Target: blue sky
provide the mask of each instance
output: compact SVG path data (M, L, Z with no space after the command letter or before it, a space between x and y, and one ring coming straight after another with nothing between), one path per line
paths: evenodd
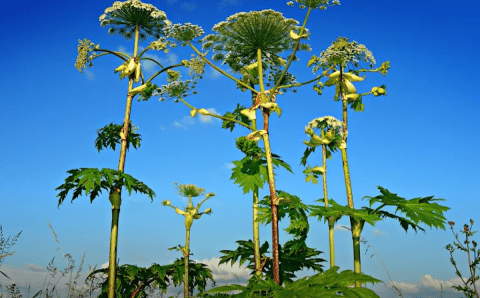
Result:
M1 143L0 150L0 220L5 238L23 231L17 242L10 250L17 253L4 259L1 269L13 280L0 276L2 287L14 281L25 294L28 287L41 289L47 273L46 268L53 257L59 269L63 269L62 253L46 221L51 223L65 253L69 253L78 265L85 252L84 274L88 265L100 267L108 262L111 209L107 194L100 195L91 205L87 197L80 197L71 204L69 198L58 208L55 188L64 182L67 170L83 167L117 168L119 151L105 150L98 153L94 146L97 130L110 123L123 122L127 84L112 73L121 62L113 57L95 59L94 66L80 75L74 66L78 39L88 38L103 48L132 52L134 43L117 36L109 36L106 29L99 26L98 18L113 1L87 1L9 2L1 21L0 84L3 91L0 106ZM290 70L301 82L314 77L306 63L312 54L318 54L341 35L368 46L378 63L391 61L388 75L372 74L357 88L365 93L373 86L386 84L388 97L365 97L365 112L349 112L349 158L355 207L368 206L363 196L378 196L377 185L408 199L429 196L446 199L442 204L452 208L445 214L447 219L456 222L456 233L471 219L479 221L478 175L480 135L475 127L479 120L480 105L477 101L478 39L478 1L469 0L456 4L443 4L436 1L415 1L343 0L339 6L323 11L314 11L308 22L312 52L299 54L300 59ZM186 204L176 193L174 182L197 185L217 194L203 206L212 208L213 214L194 222L191 241L192 258L208 263L219 284L235 281L231 271L246 279L248 272L239 268L217 267L220 250L236 248L235 241L251 239L251 197L230 180L232 161L242 159L242 153L235 148L235 138L248 134L239 127L232 132L221 129L221 123L215 119L189 118L189 108L182 104L153 98L146 102L133 101L131 117L143 139L139 150L131 149L127 154L125 172L144 182L157 193L152 203L142 194L124 195L120 218L118 254L121 263L149 267L152 263L167 264L180 257L180 253L166 249L184 243L184 219L159 203L168 198L174 205L182 207ZM362 246L362 272L386 282L373 288L382 297L397 297L379 260L383 261L392 279L405 297L440 297L440 283L444 288L443 297L456 297L461 294L449 286L460 283L444 246L456 240L447 224L445 231L425 228L426 232L404 231L396 221L385 220L373 226L366 225L362 233L372 247ZM281 118L272 115L270 131L272 150L292 166L295 175L277 169L277 188L298 196L308 205L323 197L321 186L306 183L299 162L305 148L304 126L314 118L330 115L341 119L341 104L333 101L333 90L325 90L321 97L308 85L276 98L283 111ZM164 11L173 23L200 24L208 35L213 25L237 12L271 8L301 22L306 11L284 5L284 1L215 0L211 1L158 0L150 3ZM222 114L235 108L237 103L249 105L249 95L236 89L234 83L207 67L203 80L198 83L198 95L186 98L192 105ZM353 269L351 235L340 226L350 226L348 218L342 218L335 229L336 261L341 270ZM341 157L338 152L329 163L329 197L346 205ZM328 226L310 218L311 229L307 244L324 252L321 256L328 260ZM169 64L189 58L192 51L187 47L168 53L152 52L162 63ZM463 275L467 274L466 253L455 252L454 256ZM261 227L261 241L271 241L271 226ZM318 154L309 159L311 166L322 162ZM288 236L281 231L280 242L288 241ZM156 69L146 67L145 74L152 74ZM266 187L259 195L268 195Z

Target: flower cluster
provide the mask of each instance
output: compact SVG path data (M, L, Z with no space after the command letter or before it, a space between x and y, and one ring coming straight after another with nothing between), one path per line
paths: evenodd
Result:
M193 40L198 37L202 36L204 33L203 29L200 26L189 23L182 24L175 24L171 26L164 28L164 35L177 40L184 46L189 42Z
M160 96L159 101L163 101L167 98L175 98L175 102L179 102L179 98L187 97L189 95L188 92L194 89L197 82L193 80L188 80L184 81L180 80L176 80L171 82L166 85L163 85L155 90L153 96ZM191 93L195 94L198 92L194 91Z
M152 42L149 44L149 48L154 50L161 51L166 49L168 45L169 44L165 42L159 39L159 40Z
M330 0L295 0L295 3L292 1L287 2L287 5L293 7L296 3L300 9L304 9L307 7L314 9L326 10L328 6L329 7L340 5L340 1L336 0L333 0L331 4L330 5Z
M99 45L95 45L94 43L89 40L85 38L83 41L79 39L79 43L77 47L78 53L75 64L76 69L77 69L81 74L86 65L88 61L90 67L92 67L93 66L91 60L92 60L94 55L95 55L94 50L94 49L98 48ZM92 55L88 56L91 51L92 53L93 51Z
M325 51L321 52L320 56L318 57L314 55L308 63L308 67L314 65L313 70L314 72L321 68L325 70L326 69L333 65L340 65L344 66L349 63L353 63L353 66L358 67L360 62L362 61L366 63L371 67L376 63L372 53L362 44L358 44L356 41L350 42L348 38L338 37L336 41L332 42L332 45L328 47Z
M326 116L324 117L316 118L309 122L305 129L305 133L311 136L311 140L308 142L304 141L305 144L311 147L315 147L321 145L328 145L330 149L339 148L345 148L346 145L344 140L345 140L347 136L347 132L343 131L343 123L334 117L330 116ZM315 133L314 129L320 130L320 136Z
M172 24L167 18L165 13L154 6L153 5L144 3L138 0L129 0L124 2L115 1L112 6L107 8L104 13L99 18L102 27L110 26L109 31L110 34L115 34L116 31L122 36L130 40L134 36L136 27L138 26L140 30L139 36L140 40L145 40L147 36L153 36L159 39L163 34L163 28Z
M178 191L180 196L189 197L196 197L204 194L206 189L198 187L193 184L185 185L186 184L182 184L175 187Z
M201 76L204 72L205 68L205 61L201 58L192 54L192 58L189 60L182 60L182 64L189 68L189 74L190 76L194 76L198 75L201 79Z
M298 21L286 18L279 12L269 9L260 11L240 12L229 17L224 21L217 24L212 28L217 34L210 34L203 38L202 49L213 49L214 54L213 59L227 64L235 71L240 71L241 68L249 65L257 61L257 50L261 51L262 59L271 64L277 64L282 63L278 56L285 51L292 50L297 42L290 37L290 31L299 31ZM309 32L305 28L305 34Z

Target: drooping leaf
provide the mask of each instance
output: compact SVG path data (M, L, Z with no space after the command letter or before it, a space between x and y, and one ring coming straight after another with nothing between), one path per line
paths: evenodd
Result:
M348 206L342 206L336 203L333 199L329 199L329 205L332 205L327 208L324 206L310 205L309 207L311 211L309 216L317 217L320 221L323 217L325 223L327 222L329 217L333 217L337 222L342 216L349 216L355 220L355 221L366 222L373 226L375 225L375 222L381 220L380 215L378 214L369 214L366 210L360 209L353 209ZM322 198L321 200L317 200L317 202L324 202Z
M62 204L69 192L73 191L72 202L84 192L84 195L90 195L90 201L92 202L98 196L102 189L108 190L109 194L113 190L125 186L130 194L132 190L145 194L153 201L153 196L155 196L155 192L142 182L123 172L116 170L104 168L100 171L96 168L81 168L67 171L71 175L66 178L65 183L54 189L60 191L58 195L59 199L58 207Z
M381 194L375 197L367 196L363 198L369 198L370 202L369 201L370 208L376 201L386 206L396 206L395 214L398 210L399 211L405 214L409 221L413 222L416 226L420 221L430 227L442 228L441 229L445 230L444 226L446 219L443 215L443 212L449 210L450 208L434 202L432 201L446 201L443 199L433 199L433 196L426 197L422 198L420 197L408 200L397 195L380 186L376 187L380 190ZM406 231L405 227L408 227L405 221L401 222L402 226ZM385 213L383 213L384 216L389 216Z
M309 211L309 207L301 202L300 198L296 196L280 190L276 190L277 197L281 199L277 207L278 213L278 221L280 221L288 215L291 224L285 229L287 232L295 237L304 237L308 234L309 228L307 212ZM258 221L263 224L267 224L271 223L271 200L270 196L265 196L261 201L260 199L258 210L259 210Z

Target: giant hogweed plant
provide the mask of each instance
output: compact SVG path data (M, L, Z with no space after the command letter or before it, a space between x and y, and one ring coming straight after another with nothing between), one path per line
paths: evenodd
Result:
M276 196L275 182L273 168L274 164L269 139L269 116L274 112L281 114L281 109L275 101L276 95L280 89L292 87L299 84L282 85L291 77L287 75L287 71L292 61L296 58L295 54L300 49L309 49L309 45L300 43L301 39L306 39L308 35L305 25L311 10L317 8L318 4L312 4L301 27L297 26L298 22L292 19L285 19L281 13L270 10L257 11L246 13L238 13L213 27L215 34L211 34L202 39L203 43L203 49L214 49L213 60L228 64L233 71L240 72L244 69L244 80L239 80L222 70L213 63L191 43L200 34L180 35L173 29L170 36L190 46L205 62L224 75L235 81L237 85L246 90L250 90L255 96L255 100L250 108L240 110L237 105L237 114L230 113L223 116L213 114L203 109L197 109L185 101L183 97L177 97L191 109L191 116L195 116L197 112L205 116L212 116L224 120L224 127L239 124L251 130L245 139L257 141L263 138L267 168L267 175L271 200L272 226L273 277L276 282L280 283L279 266L279 254L277 206L279 202ZM272 65L272 69L280 65L285 65L283 71L273 73L271 77L275 78L274 87L265 91L264 70L266 64ZM263 129L259 129L241 121L246 116L250 121L256 120L256 110L262 111L263 121ZM257 259L257 271L259 271L259 239L254 235ZM253 72L253 67L258 75L251 75L252 79L245 81L246 71L249 67ZM293 51L286 60L279 56L286 51ZM193 24L184 24L185 32L188 27L192 28L189 32L195 32ZM256 83L258 83L259 90L254 89ZM258 82L254 81L258 78Z
M325 117L314 119L307 127L305 131L310 137L310 141L303 142L308 146L301 161L305 165L309 154L313 152L317 146L322 145L325 151L327 145L332 149L340 149L342 156L347 202L347 207L340 206L331 198L332 205L330 208L326 194L323 200L326 207L312 206L312 211L310 215L329 220L329 227L332 231L330 220L336 221L346 214L350 217L354 257L354 272L361 273L360 246L360 235L366 222L372 225L382 218L389 217L399 220L401 226L407 231L410 225L415 231L417 227L423 231L417 224L421 222L429 226L444 229L445 218L442 213L450 208L434 203L443 199L433 199L433 196L408 200L402 198L382 187L378 186L381 195L374 197L365 197L370 199L370 207L376 202L382 203L379 207L375 209L364 207L360 209L354 209L353 199L347 153L347 125L348 121L347 110L348 105L356 111L363 111L364 105L362 101L363 97L371 94L375 96L386 95L386 87L383 85L379 87L374 87L368 92L359 95L353 83L363 81L366 77L360 77L359 73L370 72L379 72L385 76L390 67L389 61L382 63L379 68L373 69L373 64L377 63L372 54L366 47L355 42L349 42L348 38L339 37L330 47L318 56L313 55L307 66L313 66L314 72L320 69L333 72L327 74L328 80L324 83L318 82L317 87L320 94L323 86L336 86L334 100L342 102L342 111L343 119L342 123L333 118ZM321 174L326 175L324 167L306 168L307 181L315 182L316 175ZM398 211L405 213L406 217L401 217L391 213L380 210L386 206L396 206ZM325 122L336 123L326 130L321 128L320 135L314 133L313 127L325 127ZM366 62L371 69L356 69L360 62ZM333 237L330 237L330 249L333 249ZM361 287L361 282L357 281L354 286ZM325 154L332 154L327 150Z
M115 144L121 143L119 162L117 170L109 169L83 168L67 171L70 175L65 179L65 183L58 187L59 205L63 202L69 191L73 191L72 201L82 194L89 195L92 202L101 192L101 188L107 190L112 207L112 217L109 262L109 274L108 297L111 298L115 296L117 242L119 217L122 187L126 187L129 193L133 190L148 195L153 201L154 192L146 185L124 172L126 153L131 143L136 149L140 144L140 135L135 133L130 120L131 107L133 98L138 95L139 98L148 98L159 88L151 83L152 79L165 71L168 75L167 80L177 75L171 68L192 65L186 60L180 64L165 67L153 59L143 55L149 50L161 50L168 51L168 47L176 46L166 39L164 29L171 25L164 12L152 5L143 3L137 0L129 0L124 2L114 2L99 18L101 26L109 28L109 34L117 33L129 40L133 39L133 55L131 56L126 53L104 49L87 39L79 40L77 59L74 66L81 72L88 66L93 66L93 60L106 55L113 55L121 60L122 64L115 69L113 73L119 73L120 79L128 78L128 85L125 114L123 124L117 125L112 123L99 130L95 145L98 150L109 147L115 150ZM147 80L143 76L141 63L146 59L159 65L161 69ZM144 50L139 52L139 41L144 41L148 37L153 37L158 39L147 46ZM140 83L140 85L134 88L134 83Z
M191 281L189 281L189 267L190 245L190 233L193 222L194 219L199 220L203 214L209 214L212 212L210 208L207 208L204 212L200 212L199 210L202 204L210 198L216 195L214 193L210 193L206 194L206 198L202 200L195 208L192 202L192 197L197 197L204 194L205 190L192 184L188 185L183 184L176 187L176 188L181 196L188 197L188 205L183 211L179 208L172 205L170 200L163 201L163 205L175 209L176 213L185 217L185 223L186 235L185 246L179 246L179 250L182 252L185 266L184 269L184 297L186 298L190 297L193 290L193 288L190 288Z

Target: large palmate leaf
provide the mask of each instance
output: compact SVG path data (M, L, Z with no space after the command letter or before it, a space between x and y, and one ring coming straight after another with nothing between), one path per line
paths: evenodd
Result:
M148 296L145 290L152 285L160 289L165 294L169 283L170 283L169 278L170 265L160 266L162 265L154 264L148 268L139 267L126 264L121 266L117 266L116 275L116 297L134 297L143 298ZM90 273L87 279L90 278L96 274L102 273L108 276L101 283L102 291L98 297L99 298L104 298L108 297L108 279L109 269L107 268L96 270Z
M247 141L242 143L242 150L245 150L247 156L239 161L232 161L235 166L232 170L232 174L230 178L235 183L240 185L243 189L244 194L254 190L256 186L262 189L264 185L268 180L268 176L267 163L264 150L255 145L256 147L252 146L253 141ZM272 153L272 164L277 167L281 166L287 170L293 173L289 165L279 158L281 157Z
M85 195L90 195L90 199L91 203L101 192L103 188L110 193L116 189L123 187L125 187L130 195L132 190L145 194L153 201L153 196L156 196L155 192L142 182L123 172L116 170L105 168L98 170L98 168L81 168L67 171L70 175L65 179L65 183L56 188L55 190L60 190L58 195L59 199L58 207L62 204L69 192L73 192L72 202L83 193Z
M278 210L278 221L281 221L287 214L290 220L290 225L285 229L287 232L295 237L306 237L309 230L308 218L307 213L309 211L309 207L301 202L300 198L296 196L280 190L275 191L279 199ZM265 196L259 203L258 211L259 211L258 221L263 224L267 224L271 223L271 200L270 196Z
M167 287L172 283L176 286L183 282L184 268L184 258L176 260L173 264L165 265L154 264L148 268L138 267L134 265L127 265L117 266L116 281L116 297L135 297L142 298L149 296L144 292L147 288L152 286L159 289L166 294ZM211 280L215 286L211 270L205 264L189 261L189 281L191 289L196 288L201 292L204 292L208 280ZM87 279L96 274L101 273L107 275L101 284L102 288L102 293L97 297L102 298L108 297L108 276L109 272L107 268L92 271Z
M381 203L382 205L374 210L369 208L363 207L367 211L372 214L379 214L383 217L388 217L398 219L402 227L407 231L409 225L416 230L417 224L421 222L431 227L441 228L445 230L444 224L447 219L443 216L443 212L449 210L450 208L434 202L432 201L444 201L444 199L433 199L433 196L421 198L420 197L408 200L397 195L380 186L376 187L380 190L381 194L375 197L366 196L370 201L369 203L370 207L377 202ZM405 214L407 218L403 218L379 209L385 206L396 206L395 214L398 210L399 211Z
M110 124L96 131L98 135L95 141L95 146L99 153L102 149L110 147L115 151L116 145L121 145L121 138L120 133L123 128L123 124L119 125L111 123ZM127 148L128 150L131 143L136 150L140 145L141 138L140 134L135 133L136 127L129 122L128 130L127 143Z
M334 265L333 267L324 272L302 278L290 283L286 283L285 286L279 285L269 278L262 279L253 277L249 281L247 287L239 285L232 285L219 287L211 289L202 295L202 297L263 297L280 298L303 297L315 298L316 297L339 297L337 296L360 298L380 298L373 290L362 287L348 287L359 280L362 284L373 283L378 283L382 281L361 273L355 273L349 269L338 273L339 267ZM222 296L210 296L209 294L221 293L234 290L241 291L241 293Z
M308 247L305 243L305 238L300 239L294 239L287 242L284 246L279 245L280 263L280 282L292 282L296 277L295 272L305 269L312 269L316 271L322 271L322 267L321 263L326 260L316 257L323 252ZM241 267L247 261L247 268L251 270L251 276L255 274L254 245L252 240L245 241L241 240L235 242L239 245L236 250L224 250L220 251L223 255L220 259L219 265L231 263L232 267L234 263L238 262ZM266 241L260 248L260 257L262 265L262 273L266 276L273 278L273 263L272 259L264 254L268 253L269 243Z
M366 222L373 226L375 222L381 220L380 215L378 214L371 214L367 211L362 209L353 209L348 206L342 206L336 203L333 199L328 199L330 207L311 205L309 207L311 211L309 216L318 217L318 221L324 218L325 223L330 217L334 218L335 222L339 220L342 216L347 215L356 221ZM325 202L321 199L316 202Z

